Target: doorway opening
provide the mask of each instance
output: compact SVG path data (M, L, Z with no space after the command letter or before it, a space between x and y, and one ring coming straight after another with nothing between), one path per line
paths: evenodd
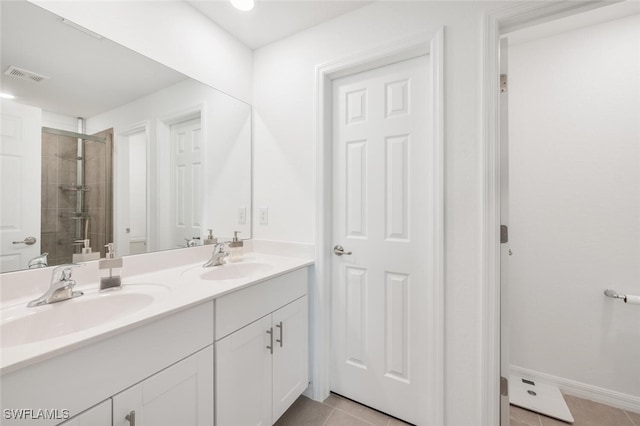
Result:
M509 238L501 251L502 377L510 377L508 397L512 404L532 410L511 409L511 417L520 421L534 412L568 421L579 421L595 412L633 424L632 418L640 409L640 371L635 360L640 352L639 339L640 309L606 297L603 292L612 285L620 292L631 293L637 287L640 229L637 219L640 214L640 131L637 126L637 113L640 109L640 89L637 76L640 71L640 9L632 3L620 3L521 30L502 34L508 54L508 71L501 70L508 100L508 137L501 137L500 176L501 225L509 225ZM569 418L545 404L541 389L549 385L561 390L570 408ZM503 396L502 425L509 425L509 412Z

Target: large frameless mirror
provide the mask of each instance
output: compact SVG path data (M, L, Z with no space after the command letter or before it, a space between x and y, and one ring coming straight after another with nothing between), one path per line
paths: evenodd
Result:
M48 266L105 256L105 244L113 242L118 256L178 248L202 243L211 229L214 236L227 240L238 230L242 238L251 238L251 106L59 17L33 4L21 0L1 3L1 67L0 92L16 97L2 100L1 111L2 118L0 156L1 190L0 211L0 271L5 272L43 265L36 257L47 252Z

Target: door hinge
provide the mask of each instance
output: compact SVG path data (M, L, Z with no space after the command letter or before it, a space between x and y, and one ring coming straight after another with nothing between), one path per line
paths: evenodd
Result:
M508 379L504 377L501 376L500 379L500 392L501 396L508 396Z
M501 244L508 243L508 226L506 225L501 225L500 228L500 242Z
M501 74L500 77L500 93L504 93L507 92L508 86L508 79L506 74Z

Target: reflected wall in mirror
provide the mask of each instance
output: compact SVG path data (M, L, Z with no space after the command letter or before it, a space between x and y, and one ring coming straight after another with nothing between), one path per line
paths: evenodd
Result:
M251 238L251 106L198 82L98 35L87 31L26 1L1 2L1 65L0 92L16 96L12 100L3 99L1 107L0 182L0 272L12 271L44 265L37 257L48 251L48 265L105 257L105 244L113 242L117 256L183 247L190 241L201 245L211 229L216 237L226 241L238 230L242 238ZM92 253L82 253L86 239Z

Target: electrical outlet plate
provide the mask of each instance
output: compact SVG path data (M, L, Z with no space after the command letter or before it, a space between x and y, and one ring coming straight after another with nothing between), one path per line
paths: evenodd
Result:
M238 210L238 224L242 225L246 224L246 207L240 207Z
M260 207L259 210L259 221L261 225L267 225L268 223L268 208L266 207Z

